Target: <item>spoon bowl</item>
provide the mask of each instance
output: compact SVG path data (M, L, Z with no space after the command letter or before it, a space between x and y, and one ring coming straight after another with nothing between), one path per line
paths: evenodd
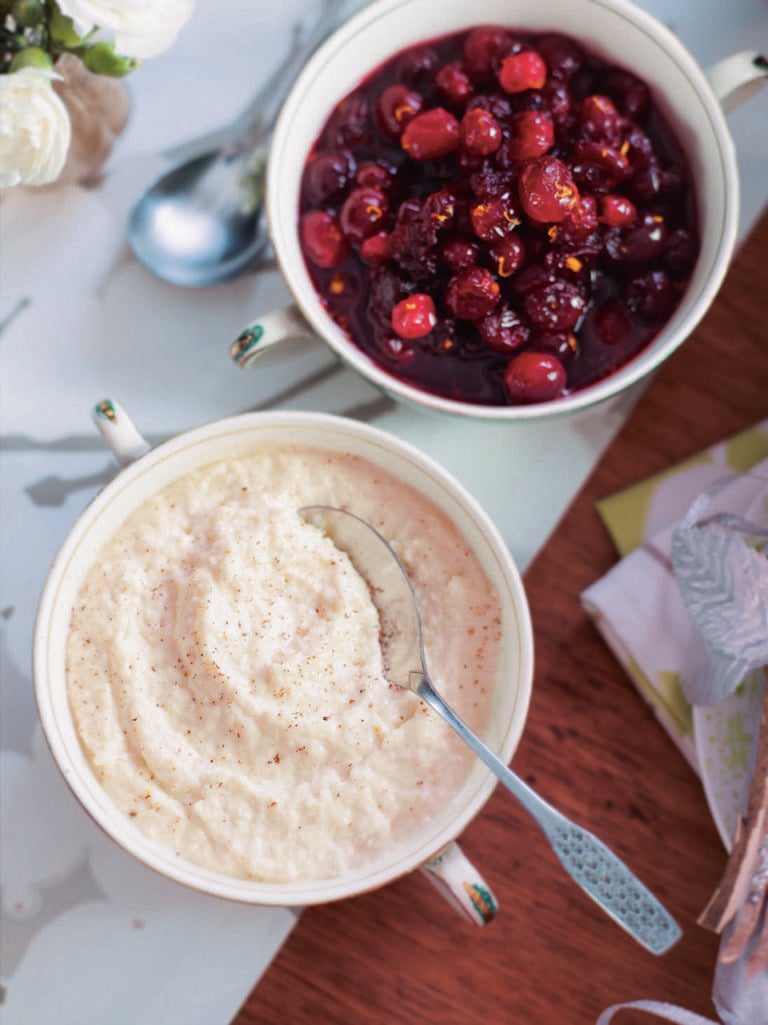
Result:
M264 211L266 162L272 132L280 107L296 75L317 46L343 20L350 5L344 0L325 0L314 24L306 33L296 32L288 54L246 110L228 129L218 135L219 145L197 153L158 177L137 200L129 215L127 231L129 245L139 261L162 280L186 287L201 287L232 279L255 265L267 247L269 238Z
M306 521L321 529L344 552L367 583L380 618L380 632L385 676L389 681L414 692L449 725L520 802L539 825L568 875L608 914L650 952L659 955L670 949L682 935L678 924L628 867L599 839L552 807L518 776L466 725L434 688L428 672L417 596L406 570L390 543L368 522L346 510L328 506L310 506L299 511Z

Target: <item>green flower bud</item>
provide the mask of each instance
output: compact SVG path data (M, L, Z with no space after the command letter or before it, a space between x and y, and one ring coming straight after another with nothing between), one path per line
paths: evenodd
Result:
M65 15L55 6L48 20L48 28L50 37L53 42L63 47L71 49L80 46L84 39L76 32L72 19Z
M45 20L45 11L44 4L39 0L15 0L11 9L11 13L17 25L26 28L34 28L42 25Z
M115 53L112 42L100 41L79 51L82 60L87 69L94 73L111 77L122 77L133 71L138 65L138 61L133 59L121 56Z
M53 66L52 60L49 54L36 47L29 46L14 55L9 65L9 72L17 71L24 67L34 67L43 70L52 70Z

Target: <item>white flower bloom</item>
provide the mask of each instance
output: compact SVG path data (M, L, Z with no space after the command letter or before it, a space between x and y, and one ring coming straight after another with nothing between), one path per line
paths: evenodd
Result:
M28 66L13 72L0 75L0 187L13 186L18 184L41 185L54 181L59 175L65 163L71 139L71 126L67 108L52 88L51 79L56 76L50 71Z
M140 59L154 57L171 46L180 30L192 14L194 0L59 0L59 7L63 13L72 19L78 32L83 35L97 28L114 37L115 51L122 56Z

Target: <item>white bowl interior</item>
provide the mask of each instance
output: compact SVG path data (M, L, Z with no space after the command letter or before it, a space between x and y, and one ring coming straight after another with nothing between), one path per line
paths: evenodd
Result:
M78 740L67 697L65 666L66 643L72 607L83 581L101 546L140 504L175 479L202 465L272 444L310 446L362 456L424 493L446 512L465 535L499 594L503 621L503 644L487 741L508 762L517 745L526 719L532 680L532 631L521 578L502 539L482 509L445 471L411 447L372 427L324 414L261 413L232 418L185 433L158 447L120 473L97 497L76 522L53 564L40 603L35 631L34 674L37 701L43 728L56 762L80 802L100 826L131 854L166 876L205 892L253 903L295 905L321 902L375 888L421 864L460 833L489 797L496 780L478 761L459 795L422 832L369 867L339 878L286 884L261 884L211 872L177 858L170 850L148 840L112 802L93 775Z
M572 411L600 401L629 386L653 369L688 336L703 315L722 282L733 249L738 219L738 176L733 146L722 110L702 70L676 37L647 13L622 0L481 0L468 4L460 0L379 0L354 18L325 43L303 70L284 106L273 139L267 183L267 213L275 251L291 291L311 326L350 364L381 387L409 401L453 413L503 419L524 419ZM698 263L684 298L665 329L649 347L618 372L588 388L556 401L527 406L483 407L434 397L393 378L353 345L326 314L304 265L297 230L301 174L309 151L336 103L357 86L373 69L404 48L432 38L486 23L496 23L531 31L555 31L571 35L591 51L642 77L652 88L654 98L687 153L697 191L701 247Z

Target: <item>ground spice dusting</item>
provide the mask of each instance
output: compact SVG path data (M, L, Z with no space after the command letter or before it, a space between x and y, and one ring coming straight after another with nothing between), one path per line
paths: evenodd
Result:
M328 877L380 856L415 829L460 788L473 761L464 746L416 696L389 683L383 675L379 620L368 586L330 540L296 514L306 504L334 504L356 512L393 540L419 594L431 672L440 691L480 733L489 717L493 688L477 685L495 678L501 623L495 594L465 541L440 511L417 492L358 457L267 446L255 453L194 471L139 508L96 559L75 608L67 654L69 700L84 752L105 789L136 827L186 860L232 876L277 881Z

